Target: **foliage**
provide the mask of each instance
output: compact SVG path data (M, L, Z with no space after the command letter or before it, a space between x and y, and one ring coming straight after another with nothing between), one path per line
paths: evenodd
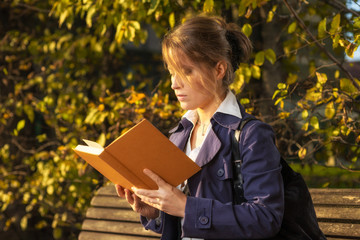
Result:
M360 44L360 13L347 9L340 1L270 0L204 0L167 0L115 1L105 0L95 1L85 0L11 1L0 2L0 208L0 231L16 233L18 237L30 239L29 232L41 231L45 239L75 239L85 210L89 203L94 189L103 183L102 177L73 153L72 148L78 144L81 138L94 139L104 146L145 116L165 133L172 127L182 114L170 89L168 76L163 69L159 50L155 51L145 48L152 31L159 37L187 17L195 13L203 12L225 16L227 20L239 23L243 31L254 43L254 52L250 62L241 64L231 87L239 96L241 102L248 110L273 126L277 134L279 148L288 159L300 159L304 162L345 166L345 168L359 168L359 110L359 80L348 71L343 60L346 53L350 58Z

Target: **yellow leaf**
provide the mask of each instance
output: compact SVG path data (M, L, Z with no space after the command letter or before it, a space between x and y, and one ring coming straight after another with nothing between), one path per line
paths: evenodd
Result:
M333 19L331 23L331 26L330 33L333 34L337 33L340 27L340 23L341 17L339 13L333 18Z
M254 61L255 65L261 66L262 65L263 65L265 58L265 53L262 51L258 52L255 56L255 60Z
M321 21L320 22L318 26L318 37L320 38L324 38L326 35L326 18L325 18Z
M288 112L282 112L278 114L279 118L281 119L285 119L289 117L290 115L290 113Z
M261 75L261 71L259 67L255 65L252 65L251 68L252 76L256 79L260 79Z
M171 28L173 28L175 25L175 14L173 11L169 16L169 23Z
M303 110L302 113L302 117L305 121L309 115L307 110Z
M274 64L276 61L276 55L274 51L272 50L274 49L268 49L266 50L265 51L265 56L268 61L272 64Z
M302 146L298 152L298 155L300 159L304 159L306 157L307 149L303 147Z
M327 80L327 75L324 73L322 73L316 72L316 74L318 81L321 85L325 84Z
M331 103L328 103L325 109L325 115L328 119L332 119L334 117L335 113L334 103L333 102L329 102Z
M244 24L242 28L242 32L248 37L250 37L250 36L252 33L252 26L249 24Z
M289 73L289 75L286 81L286 84L289 85L293 84L297 81L298 77L298 75L296 74Z
M101 133L99 137L96 142L102 146L104 146L106 142L106 137L104 133Z
M289 25L288 29L288 33L290 34L294 32L295 32L297 25L296 21L295 21Z
M214 4L214 0L205 0L203 7L203 11L209 13L213 11Z
M311 117L310 121L310 125L315 129L319 129L320 127L319 126L319 122L317 117L316 116L312 116L314 117Z

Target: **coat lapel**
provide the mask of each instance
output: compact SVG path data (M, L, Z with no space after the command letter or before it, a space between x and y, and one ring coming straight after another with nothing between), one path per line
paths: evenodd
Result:
M195 163L201 167L203 166L212 160L215 156L221 147L221 142L215 133L212 128L211 128L199 153L199 154L196 159Z

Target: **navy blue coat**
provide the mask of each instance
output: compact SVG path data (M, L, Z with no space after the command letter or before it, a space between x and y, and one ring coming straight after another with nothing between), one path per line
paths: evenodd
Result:
M239 205L233 205L232 176L233 178L231 159L231 133L239 127L241 119L224 113L216 112L211 120L212 126L195 162L203 169L188 180L190 195L187 199L184 222L181 230L178 219L165 213L161 213L161 221L148 220L142 216L141 220L145 228L162 234L162 239L171 240L181 237L189 237L209 239L263 239L272 237L280 230L284 209L284 202L283 183L281 174L280 155L275 144L274 132L270 126L260 121L252 121L245 125L240 140L240 148L242 163L242 173L244 181L244 195L247 201ZM184 150L193 125L189 120L183 118L176 128L172 130L170 140L181 149ZM244 119L247 114L241 106L241 112Z

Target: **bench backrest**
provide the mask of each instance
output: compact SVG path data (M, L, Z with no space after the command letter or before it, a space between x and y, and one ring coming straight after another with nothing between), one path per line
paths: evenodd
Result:
M87 210L86 217L83 223L81 232L79 236L79 240L132 240L159 239L160 235L144 229L140 223L138 214L132 211L127 202L117 196L114 186L105 186L99 189L91 201L91 207ZM311 194L319 222L320 227L329 239L356 239L360 240L360 189L310 189Z

